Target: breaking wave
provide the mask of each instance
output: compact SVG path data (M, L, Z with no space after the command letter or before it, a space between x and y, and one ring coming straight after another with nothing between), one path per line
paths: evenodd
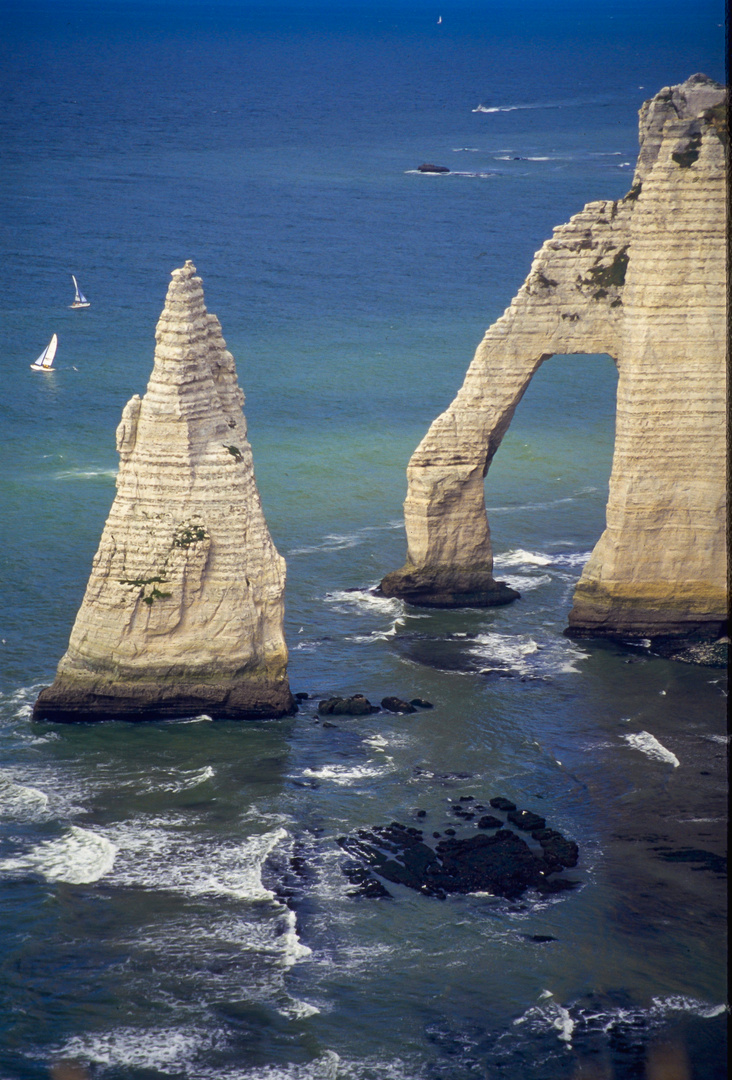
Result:
M674 768L679 766L680 762L676 755L663 746L654 736L646 731L621 736L630 746L641 751L651 758L666 763L671 764Z
M0 861L0 868L6 872L39 873L49 881L64 882L71 884L89 884L95 882L112 870L117 852L117 846L103 835L72 825L60 838L43 842L23 855Z

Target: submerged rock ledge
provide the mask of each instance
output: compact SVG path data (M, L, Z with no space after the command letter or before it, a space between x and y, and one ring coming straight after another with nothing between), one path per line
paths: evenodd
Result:
M576 637L718 640L726 621L726 198L727 109L725 88L701 74L662 90L640 110L640 150L632 187L623 200L592 202L555 232L536 255L527 279L503 316L488 329L453 403L434 422L409 461L405 518L408 546L405 566L382 579L381 592L424 606L482 606L505 602L517 596L493 578L493 560L484 489L485 475L533 375L552 354L610 354L618 365L616 434L605 529L577 584L567 633Z
M125 406L116 436L120 462L116 495L94 561L86 592L53 685L42 691L34 707L33 719L60 721L166 718L205 713L215 718L273 717L296 711L287 678L287 652L283 631L285 564L273 545L261 508L234 361L225 344L218 319L206 311L201 281L191 261L174 271L156 333L155 363L145 397L134 396Z

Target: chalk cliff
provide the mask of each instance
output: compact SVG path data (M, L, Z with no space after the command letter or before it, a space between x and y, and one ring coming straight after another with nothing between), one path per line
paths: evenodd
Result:
M383 579L382 592L422 604L487 605L513 598L492 578L492 551L484 497L484 476L534 372L553 354L608 353L619 370L615 445L605 529L577 585L568 633L578 636L718 636L726 616L725 471L726 217L726 109L724 88L699 74L680 85L662 90L640 110L640 151L632 187L623 200L592 202L553 234L536 255L526 281L502 317L487 330L454 403L435 420L409 463L405 515L408 543L406 566Z
M116 495L97 551L87 589L54 683L38 696L34 717L65 721L122 717L133 719L205 712L214 717L262 717L282 715L294 706L287 679L287 652L282 627L285 566L269 535L255 482L251 452L233 358L227 350L218 319L206 311L201 280L191 262L174 271L157 329L154 367L144 398L135 395L125 406L116 436L120 462Z

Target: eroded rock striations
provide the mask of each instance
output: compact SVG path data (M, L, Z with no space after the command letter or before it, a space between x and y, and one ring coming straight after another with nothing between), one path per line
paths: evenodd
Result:
M618 365L616 436L605 529L577 585L567 633L578 636L716 637L726 618L725 482L726 100L724 88L700 74L647 100L640 112L640 151L632 188L622 200L593 202L554 233L537 254L526 281L502 317L487 330L454 403L436 419L409 463L405 517L408 541L407 565L383 579L382 591L422 605L491 605L515 598L492 577L493 559L484 498L485 474L533 374L551 354L608 353Z
M269 717L285 714L294 708L287 678L287 651L283 634L285 566L269 535L255 482L251 452L233 358L227 350L218 319L206 311L201 280L190 261L174 272L156 334L155 362L145 397L134 396L125 406L116 436L120 462L116 494L94 562L86 593L53 685L41 692L34 710L34 718L67 721L119 717L139 719L205 712L213 717Z

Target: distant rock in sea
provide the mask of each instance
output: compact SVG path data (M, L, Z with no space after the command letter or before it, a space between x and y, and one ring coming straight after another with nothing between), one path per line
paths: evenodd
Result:
M295 709L287 678L287 652L283 632L285 564L273 545L261 508L234 361L225 344L218 319L206 311L201 280L190 261L174 272L157 330L154 368L143 399L136 395L125 405L116 438L120 461L116 495L94 561L86 592L53 685L41 692L34 709L34 719L66 721L120 718L131 720L197 714L233 718L280 716Z
M727 112L725 88L701 74L661 91L640 110L640 151L632 186L622 200L591 202L566 224L557 227L535 257L528 278L501 318L488 329L455 400L434 422L409 461L405 518L408 546L405 566L383 578L381 592L418 604L442 606L485 606L509 602L519 595L493 578L493 557L484 494L485 475L533 375L552 354L610 354L618 365L616 436L605 529L577 584L567 632L572 636L713 641L722 634L727 612L726 583L726 180Z
M418 166L418 171L425 173L435 173L439 174L444 173L449 173L450 169L447 167L428 163L424 163Z

